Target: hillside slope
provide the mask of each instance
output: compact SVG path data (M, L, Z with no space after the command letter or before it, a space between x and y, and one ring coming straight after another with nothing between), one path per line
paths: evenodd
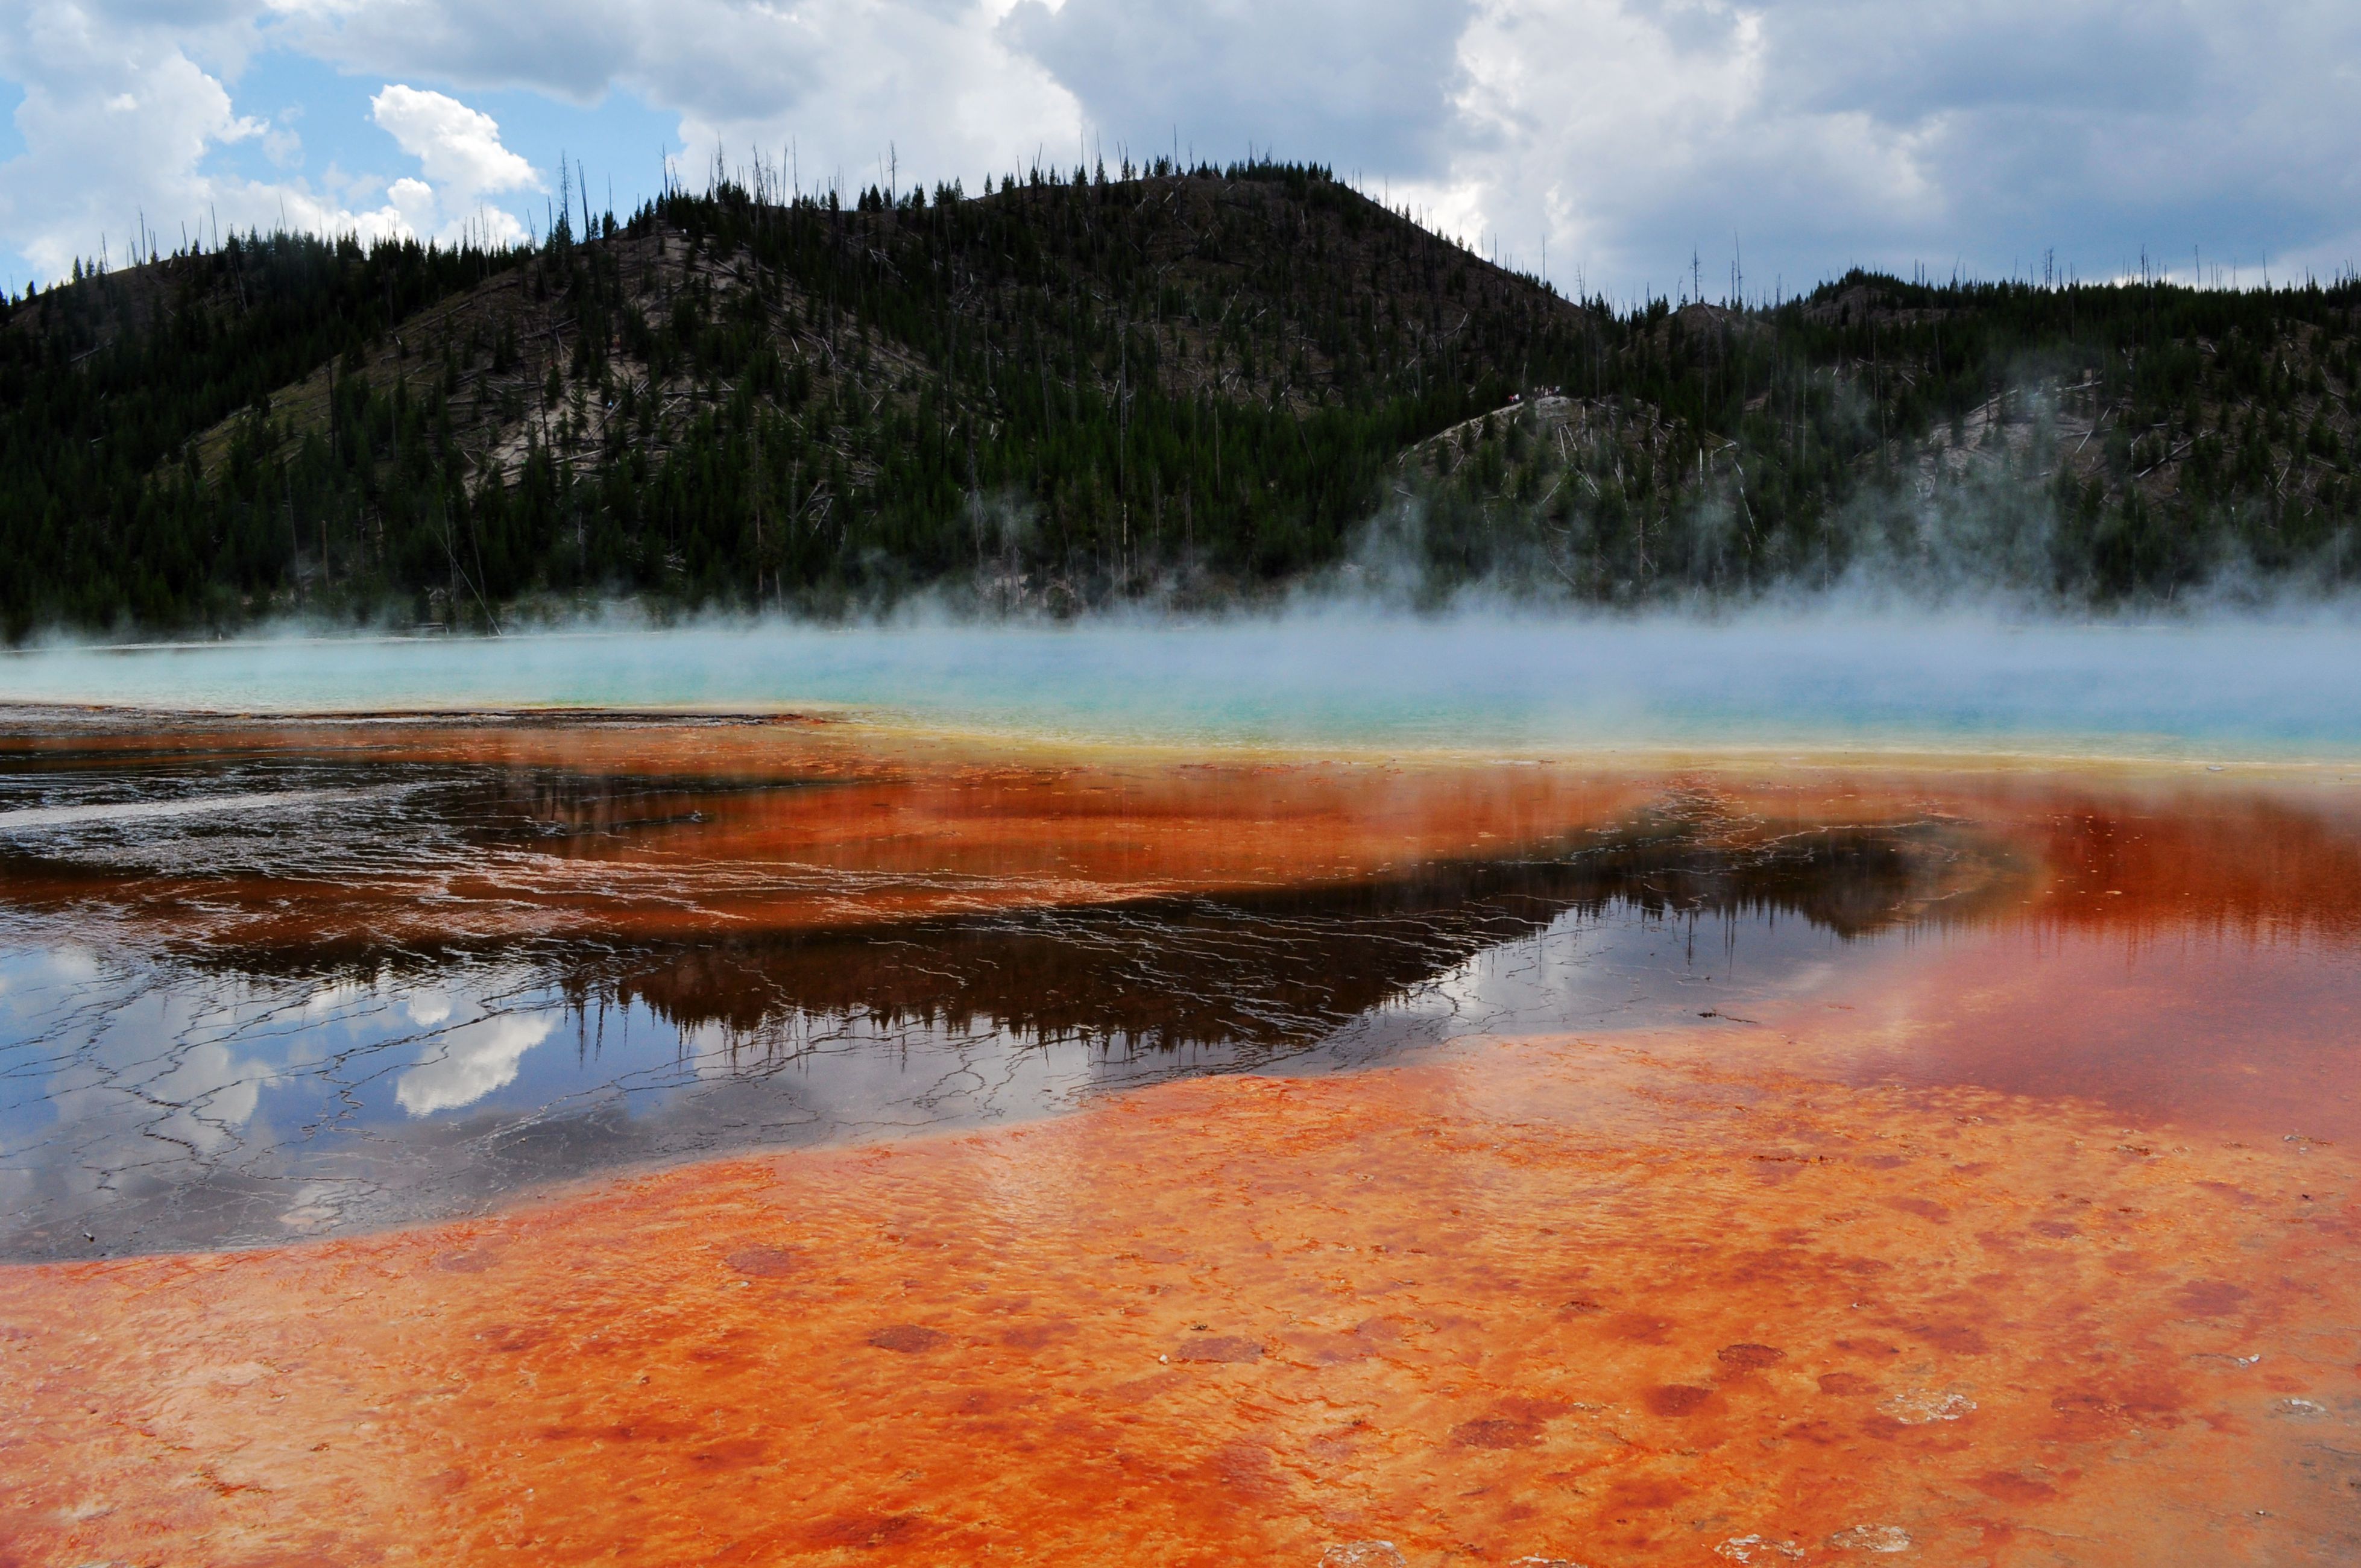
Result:
M1860 273L1772 308L1578 303L1476 258L1310 168L1253 166L1014 181L985 194L866 192L851 208L730 184L566 225L537 250L490 254L256 237L44 291L0 322L0 618L12 636L46 623L225 628L275 610L483 624L522 599L558 605L622 592L666 603L825 608L936 586L983 606L1065 609L1145 595L1186 605L1251 594L1384 547L1428 593L1484 577L1540 596L1616 601L1832 581L1863 567L2081 600L2171 595L2235 571L2341 578L2356 509L2356 288L2198 293L2167 287L1923 286Z
M2161 284L2059 288L1967 284L1938 289L1856 272L1803 300L1763 312L1656 304L1603 330L1602 373L1427 437L1403 463L1420 500L1417 543L1428 573L1547 583L1581 600L1639 600L1673 589L1833 586L1850 580L1932 598L2001 595L2068 606L2169 599L2189 589L2332 591L2360 576L2361 286L2202 292Z

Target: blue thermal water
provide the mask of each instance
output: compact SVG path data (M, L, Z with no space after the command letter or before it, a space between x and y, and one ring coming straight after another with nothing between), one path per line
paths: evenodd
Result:
M2361 626L2224 622L2147 627L1886 620L1375 620L1334 616L1196 625L1087 623L1063 628L761 626L457 640L265 640L135 651L50 649L0 657L0 700L254 711L371 710L521 706L760 708L834 704L913 723L1108 740L1552 748L1594 745L1912 745L2171 755L2350 754L2361 750Z

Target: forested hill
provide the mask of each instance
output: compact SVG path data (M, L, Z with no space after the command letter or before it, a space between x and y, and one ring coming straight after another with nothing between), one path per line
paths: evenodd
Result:
M42 627L222 630L275 612L473 627L625 594L674 607L842 609L929 587L979 608L1069 609L1144 597L1180 606L1253 597L1312 573L1383 574L1431 595L1477 579L1540 598L1625 603L1897 574L1941 592L1988 586L2073 601L2161 598L2231 577L2333 583L2356 572L2356 286L2201 292L2170 286L1924 285L1855 272L1803 298L1743 307L1659 301L1622 313L1499 269L1311 168L1262 164L1181 171L1162 164L956 189L782 201L763 179L665 195L626 220L578 213L536 249L488 252L253 236L40 291L0 320L0 620L13 638Z

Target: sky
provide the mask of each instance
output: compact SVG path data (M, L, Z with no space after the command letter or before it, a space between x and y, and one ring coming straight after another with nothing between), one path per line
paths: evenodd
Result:
M690 185L762 158L809 189L943 181L1168 152L1222 163L1261 152L1327 164L1365 191L1567 292L1763 297L1799 292L1857 264L1906 274L2105 278L2147 269L2227 284L2342 272L2361 257L2361 5L2345 0L11 0L0 8L0 289L64 277L77 258L121 259L141 232L168 252L188 236L282 225L372 236L527 238L545 230L566 160L599 207L626 213L673 171Z

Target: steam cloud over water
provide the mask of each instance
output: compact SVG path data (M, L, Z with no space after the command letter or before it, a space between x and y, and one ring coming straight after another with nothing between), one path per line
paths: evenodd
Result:
M1096 620L1059 627L760 625L447 641L285 639L136 650L52 648L0 658L0 701L269 712L543 707L769 708L833 706L921 725L1058 735L1083 740L1566 749L1593 745L1873 745L2189 755L2361 754L2361 625L2235 620L2143 626L1891 618L1566 619L1378 617L1338 612L1200 624Z

